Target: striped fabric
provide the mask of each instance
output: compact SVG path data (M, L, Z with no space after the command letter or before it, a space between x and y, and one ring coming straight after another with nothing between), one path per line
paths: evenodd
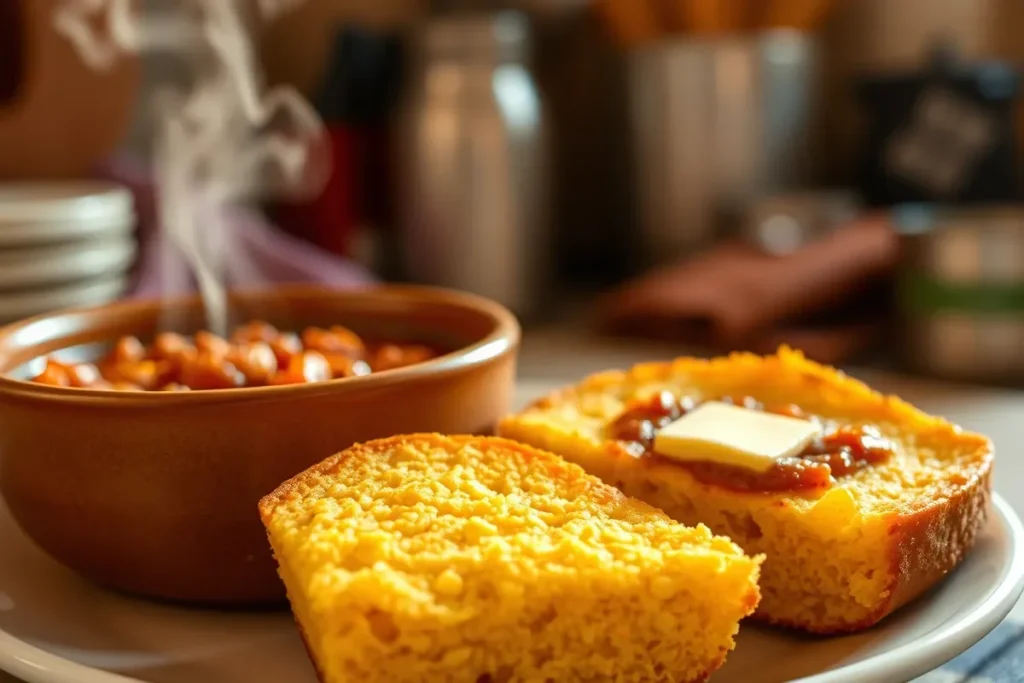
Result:
M984 639L964 653L937 670L915 680L914 683L1024 683L1024 615L1019 607L1012 615Z

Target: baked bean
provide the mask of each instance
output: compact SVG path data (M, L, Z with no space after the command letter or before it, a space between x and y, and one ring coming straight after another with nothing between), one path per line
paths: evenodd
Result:
M133 362L141 360L145 355L145 348L139 340L133 336L126 336L118 340L114 348L112 356L116 362Z
M330 330L314 327L307 328L302 335L302 343L305 348L325 353L346 353L356 357L364 353L365 347L361 339L350 330L340 326L333 326Z
M367 375L371 373L371 367L366 361L354 358L345 353L331 352L327 352L323 354L329 364L333 378L338 378Z
M136 385L145 390L155 389L169 381L174 372L174 368L168 361L150 360L140 360L136 362L124 361L115 364L104 372L104 376L114 381L121 381Z
M283 371L276 374L273 381L274 384L297 384L324 381L331 378L331 368L323 354L317 351L305 351L298 354L293 355L287 368Z
M186 359L180 370L180 383L197 390L206 389L221 389L242 387L245 383L245 375L232 363L225 358L208 351L199 351L197 355Z
M70 386L82 388L90 388L102 379L99 370L94 364L88 363L79 363L81 364L71 365L67 369Z
M195 346L186 338L182 335L170 332L164 332L158 334L155 338L150 355L156 358L163 359L177 359L186 354L195 350Z
M35 382L55 386L71 386L71 381L67 367L60 363L51 359L48 359L45 367L41 373L34 378Z
M302 343L298 336L293 333L284 333L277 338L271 341L270 345L276 357L279 369L285 369L293 356L302 350Z
M227 356L231 349L231 344L226 340L212 333L205 331L201 331L196 333L194 338L196 349L201 353L205 352L212 356L222 358Z
M425 361L437 356L438 352L430 346L389 342L374 344L368 343L349 328L340 325L306 328L299 334L281 331L268 323L257 320L238 326L227 339L207 331L199 331L190 338L174 332L159 332L148 347L133 336L119 338L109 354L97 363L68 364L51 358L33 381L54 386L132 391L181 391L308 383L366 375Z
M401 367L428 360L439 355L432 349L422 345L412 345L382 344L376 350L371 361L371 365L374 371L379 371Z
M231 340L235 344L261 341L268 343L278 338L281 334L274 326L262 321L252 321L237 328L232 335Z
M248 385L259 385L268 383L271 378L278 370L278 360L270 345L262 340L253 342L247 342L235 347L228 353L227 358L232 363L244 374Z

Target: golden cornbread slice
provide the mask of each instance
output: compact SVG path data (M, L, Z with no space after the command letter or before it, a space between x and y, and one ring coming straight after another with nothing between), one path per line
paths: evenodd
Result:
M985 521L994 453L989 440L924 413L897 398L882 395L843 374L806 360L800 353L783 347L776 356L764 357L741 353L711 360L684 358L598 374L545 398L499 425L499 434L558 453L627 493L660 508L684 524L706 523L715 533L730 537L749 554L766 554L760 584L763 597L757 612L758 619L820 633L852 631L868 627L935 584L962 559ZM696 476L692 470L666 457L639 455L627 443L609 438L608 426L628 405L664 391L694 400L749 396L767 404L790 404L840 425L875 425L891 442L894 452L888 459L835 479L830 488L812 493L738 491Z
M497 437L410 435L369 442L338 454L289 481L261 501L260 509L295 615L323 683L535 683L579 681L637 683L704 681L732 648L740 619L752 612L760 598L756 584L761 558L748 558L729 540L713 536L706 527L686 528L646 504L627 497L555 455Z

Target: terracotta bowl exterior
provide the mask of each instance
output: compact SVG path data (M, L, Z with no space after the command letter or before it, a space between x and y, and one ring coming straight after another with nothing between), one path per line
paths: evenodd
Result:
M27 363L52 352L91 348L131 333L145 340L163 328L188 333L203 328L202 304L198 298L159 302L128 302L37 317L0 330L0 492L22 529L57 561L99 584L148 597L198 603L245 604L276 602L285 597L257 511L257 501L286 479L356 442L408 432L487 433L511 407L519 333L515 318L499 305L470 295L419 287L382 287L348 292L299 287L233 295L233 315L239 323L256 317L293 331L308 325L343 324L368 337L384 340L429 342L456 351L429 362L372 375L315 384L188 392L119 392L51 387L25 381Z

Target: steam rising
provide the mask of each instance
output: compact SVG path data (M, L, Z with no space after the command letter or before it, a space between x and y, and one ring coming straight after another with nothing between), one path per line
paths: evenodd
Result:
M71 42L82 60L96 70L110 69L120 54L149 51L198 52L205 58L206 68L188 92L165 87L154 99L157 137L153 162L161 229L189 262L203 298L209 329L224 335L228 325L227 301L222 269L224 254L224 206L267 193L289 193L314 190L325 180L327 168L309 163L311 153L324 138L323 124L309 103L292 87L264 88L244 19L246 0L183 0L175 5L183 10L183 17L141 17L134 11L132 0L65 0L54 13L54 28ZM262 19L271 20L298 5L302 0L255 0L255 5Z

